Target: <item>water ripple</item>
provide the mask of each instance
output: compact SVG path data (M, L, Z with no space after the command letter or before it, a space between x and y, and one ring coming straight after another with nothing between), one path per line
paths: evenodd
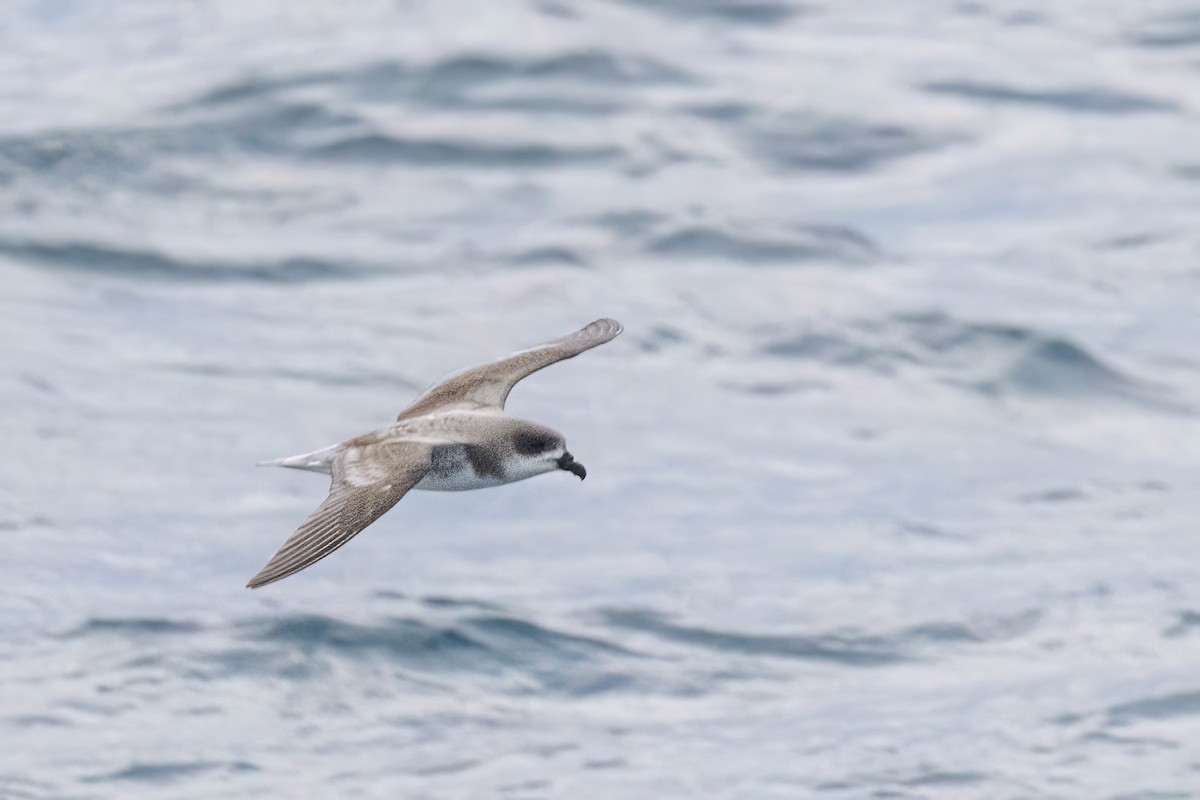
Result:
M875 666L906 660L906 656L894 647L894 643L875 637L827 634L812 636L749 635L675 623L658 613L646 610L611 610L602 611L602 619L611 626L647 633L664 640L728 653L826 661L855 666Z
M118 782L129 781L143 783L161 784L191 778L199 774L220 771L233 773L258 771L260 767L245 761L226 762L215 762L195 761L193 762L135 762L126 767L111 773L86 777L82 780L89 783Z
M1114 705L1107 710L1107 716L1110 724L1124 724L1137 720L1150 720L1167 719L1184 716L1194 716L1200 714L1200 691L1188 691L1150 697Z
M1176 613L1176 622L1162 632L1162 636L1173 638L1186 635L1192 630L1196 628L1200 628L1200 612L1189 610L1185 610Z
M448 625L409 618L392 618L372 624L357 624L318 615L295 615L284 618L252 621L239 624L242 639L270 648L256 653L223 652L216 656L222 660L251 658L262 669L279 672L279 657L300 655L311 665L296 671L296 664L289 662L290 677L305 679L323 670L311 659L363 659L381 656L414 669L434 671L457 670L498 676L513 669L535 680L542 690L582 695L633 687L638 681L629 671L618 669L619 660L638 656L619 645L590 637L558 631L509 616L490 614L463 617Z
M658 684L630 668L645 661L645 657L618 644L591 636L558 630L500 613L477 613L478 604L438 599L426 606L443 611L464 610L469 613L446 622L399 616L360 624L318 614L296 614L207 625L158 618L90 620L61 638L90 647L89 640L101 639L122 643L126 649L110 651L106 659L119 667L110 684L104 667L91 666L87 672L104 694L112 694L114 702L87 705L88 712L110 716L127 712L136 706L124 701L177 679L205 683L241 678L274 680L283 685L326 680L332 669L384 663L412 671L413 675L469 674L510 687L507 691L528 692L531 681L538 691L580 696L615 691L652 688Z
M922 659L930 648L1008 640L1028 634L1042 618L1041 612L1031 610L1008 617L981 619L971 624L933 621L905 628L890 634L865 634L852 631L827 632L809 635L753 635L677 623L665 615L646 609L605 609L600 612L601 618L607 625L648 634L662 640L727 653L831 662L848 666L878 666Z
M400 658L422 658L433 655L447 663L460 660L460 656L470 660L474 655L487 652L487 646L463 631L452 627L437 627L416 619L394 619L374 625L356 624L321 615L309 614L243 622L239 624L242 639L278 647L282 646L306 653L327 651L344 656L378 653Z
M1179 110L1175 104L1158 98L1099 87L1080 87L1057 89L1026 89L991 83L956 80L930 82L922 85L922 89L931 93L957 96L971 101L990 104L1014 104L1044 106L1067 112L1115 115Z
M552 167L565 165L610 162L622 156L624 152L620 147L603 145L587 146L557 146L539 142L502 143L441 138L415 138L379 133L368 133L349 136L309 148L308 154L316 158L374 163L401 163L428 168L452 166L463 167L509 168Z
M588 260L573 249L568 247L550 245L522 250L503 257L504 262L516 266L562 266L574 268L580 268L589 266Z
M281 367L277 365L267 366L239 366L227 364L203 363L154 363L149 365L151 369L210 378L230 378L261 382L265 379L293 381L323 386L338 386L349 387L380 386L401 389L407 391L419 391L425 383L406 379L392 372L380 372L363 369L339 372Z
M1200 11L1192 11L1161 17L1142 26L1128 37L1134 44L1149 48L1183 48L1200 47Z
M149 279L191 282L247 282L281 284L291 284L363 277L368 271L365 267L347 262L333 262L306 256L296 256L256 262L197 260L123 246L83 242L0 239L0 252L20 260L53 268L123 278Z
M818 260L852 264L864 263L877 256L878 250L873 242L859 232L844 227L824 226L798 227L789 232L775 235L753 235L705 225L690 225L656 237L646 245L646 251L661 256L692 259L712 258L743 263L797 262Z
M799 5L763 0L622 0L627 3L653 12L680 18L698 20L713 19L728 23L755 25L771 25L781 23L798 13L803 8Z
M895 315L885 320L864 320L830 330L810 329L791 336L775 338L762 346L761 352L776 357L816 360L833 365L866 369L886 374L913 367L931 370L948 384L991 394L1014 392L1032 396L1052 396L1086 399L1107 398L1138 403L1162 411L1187 412L1158 388L1132 378L1068 338L1021 326L959 320L941 313Z
M180 108L202 109L275 100L297 90L315 87L337 90L340 95L375 102L405 102L443 108L481 110L503 108L533 111L611 112L625 107L619 98L600 100L584 95L546 95L541 93L552 87L622 88L628 90L644 86L693 84L697 79L687 70L655 58L615 51L579 49L536 58L486 53L455 55L420 65L389 61L376 62L340 70L327 70L276 78L245 78L208 91ZM536 93L504 98L485 95L480 92L507 87Z
M196 622L146 617L148 618L96 618L87 620L80 626L65 634L65 638L80 638L98 635L113 635L131 638L146 636L159 636L167 634L193 634L204 630L203 626Z
M841 116L823 116L808 112L776 112L737 102L695 106L687 109L693 114L721 125L735 141L740 143L749 155L773 168L792 171L862 172L893 161L939 149L962 140L961 135L925 131L893 123L883 123Z

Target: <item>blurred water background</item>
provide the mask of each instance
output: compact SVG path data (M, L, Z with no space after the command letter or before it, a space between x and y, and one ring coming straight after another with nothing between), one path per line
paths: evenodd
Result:
M0 12L0 537L0 797L9 798L1174 798L1200 797L1200 541L1197 533L1200 378L1200 5L1192 2L699 0L398 0L391 2L9 0ZM561 335L605 314L626 324L620 340L522 383L508 410L561 429L590 476L582 485L566 473L470 494L415 493L335 557L255 593L241 587L325 494L324 477L253 468L256 461L313 449L384 425L428 382L447 372Z

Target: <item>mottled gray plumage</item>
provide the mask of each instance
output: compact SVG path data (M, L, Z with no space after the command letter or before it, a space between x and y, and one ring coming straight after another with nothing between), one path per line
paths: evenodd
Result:
M612 319L600 319L565 337L453 375L429 388L401 413L394 425L315 452L265 463L331 474L330 494L247 585L253 589L296 573L333 552L391 508L411 489L454 491L482 488L520 480L559 468L584 478L587 471L568 453L562 436L550 428L502 414L509 391L522 377L614 339L623 327Z

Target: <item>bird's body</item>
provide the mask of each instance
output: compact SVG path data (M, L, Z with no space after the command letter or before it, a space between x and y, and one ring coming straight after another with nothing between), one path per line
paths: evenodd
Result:
M265 463L331 474L334 463L341 463L350 482L369 482L387 469L376 455L389 446L402 443L429 445L429 470L412 489L435 491L460 491L492 487L520 480L557 469L556 464L526 457L507 446L520 434L538 433L551 440L558 435L548 428L493 411L451 410L397 422L390 426L328 448L272 462Z
M586 472L566 449L564 438L552 429L503 414L504 403L513 385L533 372L615 338L622 330L618 322L603 318L566 337L451 376L428 389L400 414L393 425L317 451L264 463L331 474L330 495L248 584L251 589L289 576L331 553L392 507L408 490L461 491L502 485L556 470L566 470L584 479Z

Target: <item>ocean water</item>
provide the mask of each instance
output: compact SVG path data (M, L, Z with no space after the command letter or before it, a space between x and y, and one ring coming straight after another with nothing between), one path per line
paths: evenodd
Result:
M160 3L147 0L13 0L0 9L0 659L0 798L1069 798L1145 800L1200 796L1200 6L1193 2L626 0ZM254 468L254 462L313 449L380 427L438 375L570 332L600 315L624 322L622 338L520 384L508 410L562 430L590 476L553 475L472 494L414 493L347 547L305 572L254 593L241 587L325 494L322 476Z

